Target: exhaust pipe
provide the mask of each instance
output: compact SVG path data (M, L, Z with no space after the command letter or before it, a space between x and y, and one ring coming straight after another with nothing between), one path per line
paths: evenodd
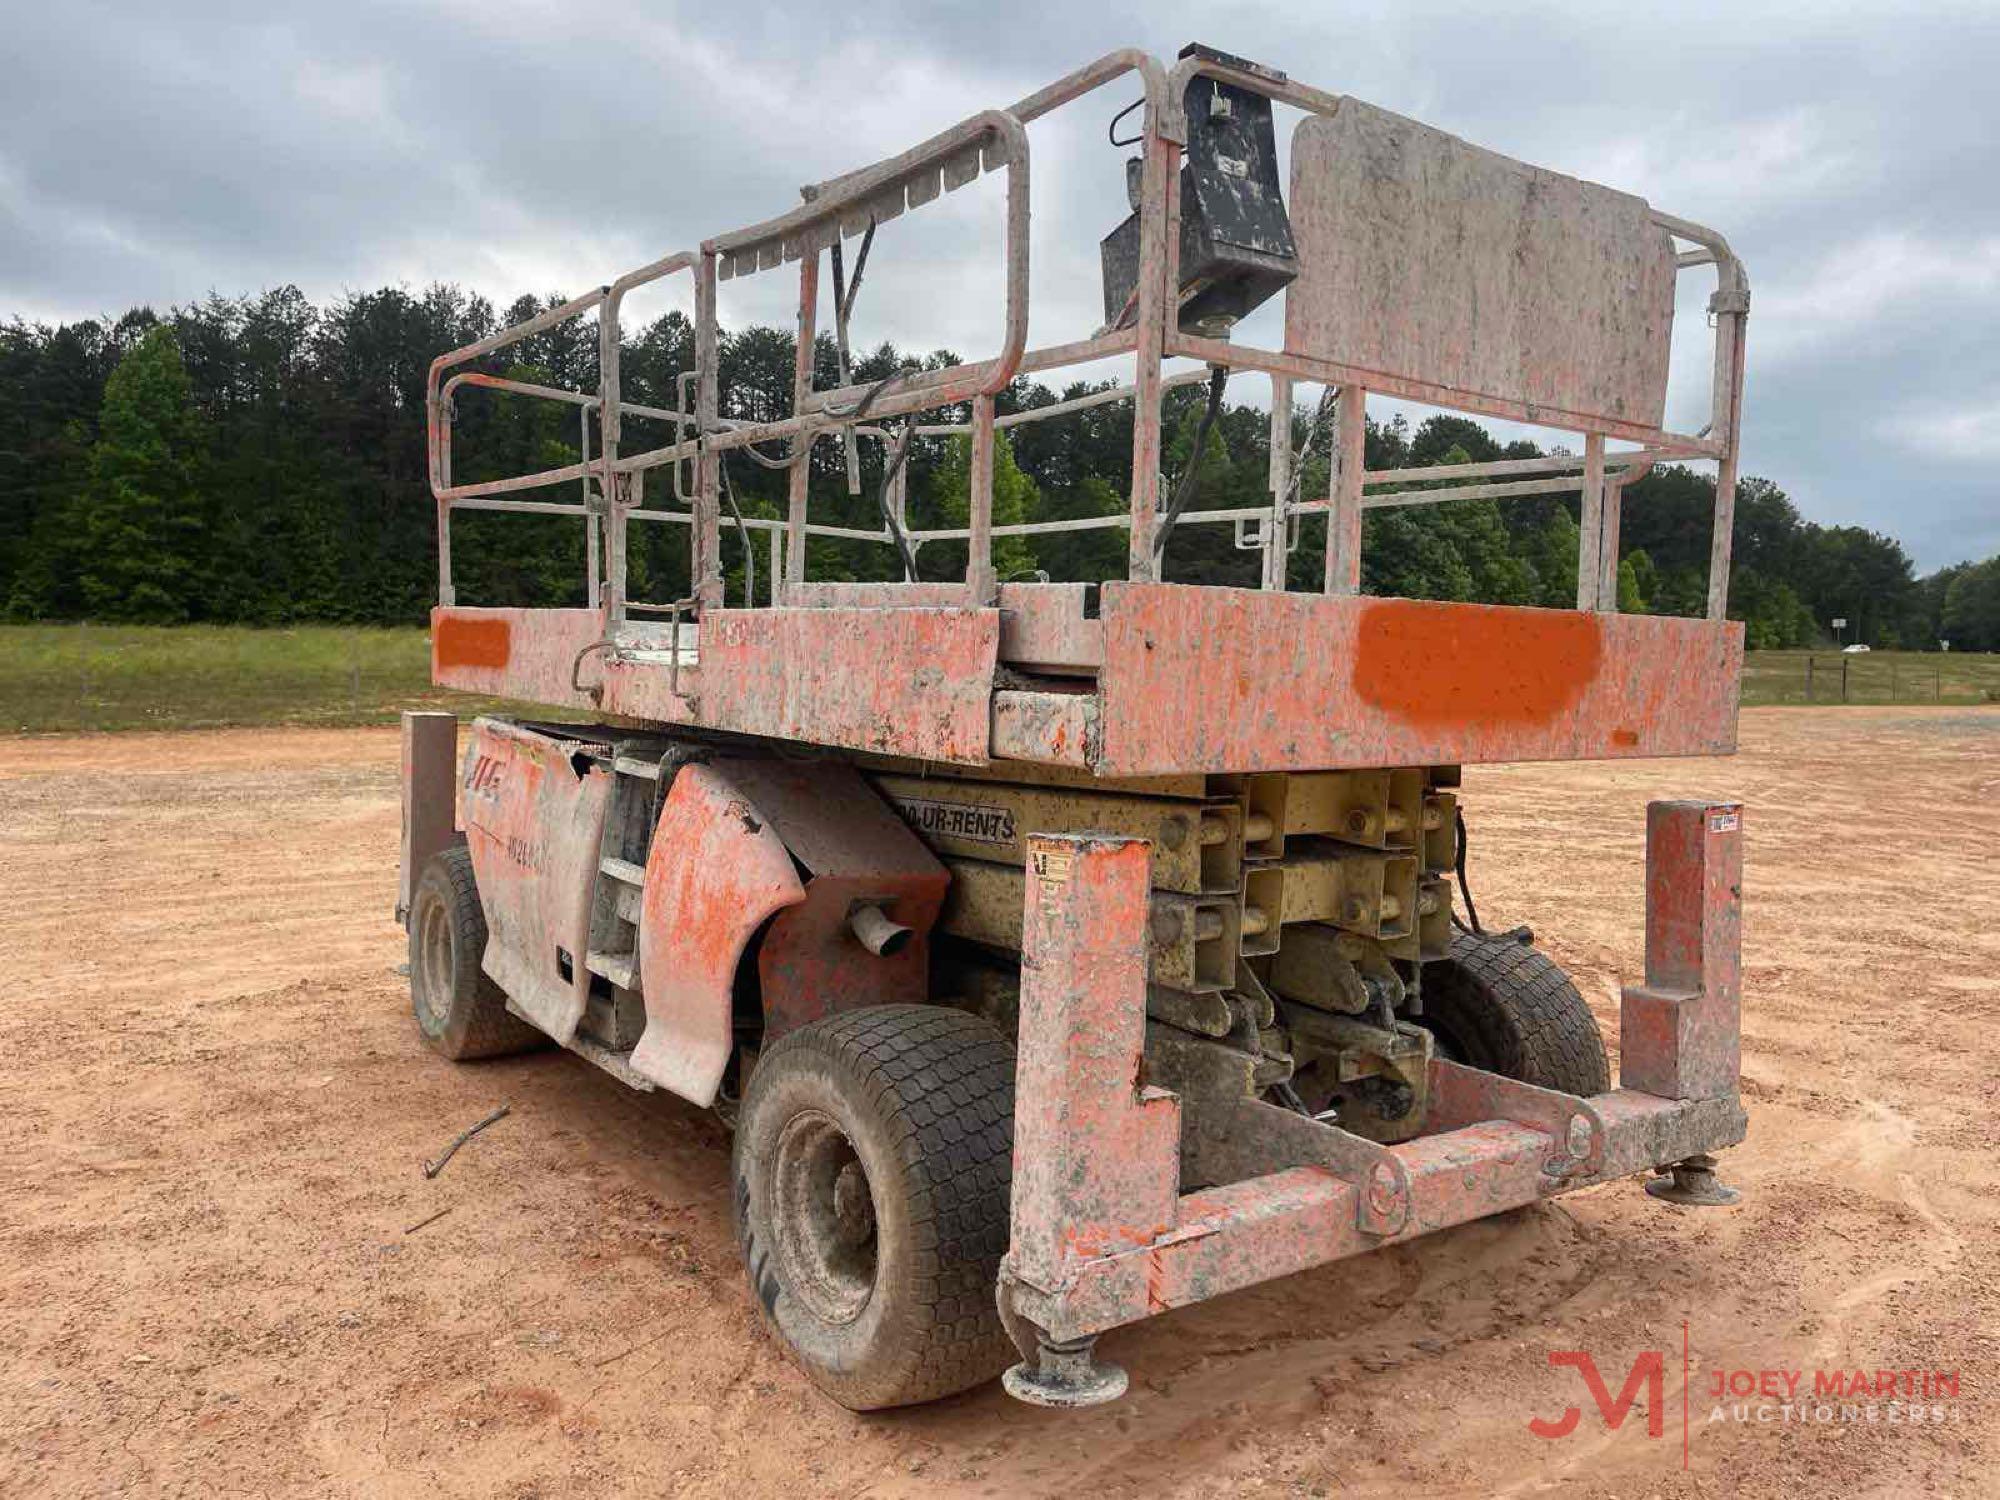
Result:
M904 949L914 934L914 929L891 921L877 904L870 903L857 906L848 916L848 925L859 942L875 956L891 957Z

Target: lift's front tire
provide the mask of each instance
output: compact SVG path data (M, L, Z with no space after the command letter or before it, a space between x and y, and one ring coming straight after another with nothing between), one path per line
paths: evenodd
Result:
M813 1381L843 1406L862 1411L911 1404L955 1393L992 1379L1016 1357L998 1317L995 1282L1009 1236L1014 1050L989 1022L943 1006L897 1005L841 1013L789 1033L760 1057L745 1093L734 1142L734 1202L738 1236L752 1290L768 1326Z
M453 1061L489 1058L529 1050L547 1042L541 1032L507 1011L504 993L480 969L488 935L468 851L456 846L434 856L424 868L412 899L408 922L409 973L414 1017L427 1044Z
M1448 959L1425 966L1422 978L1423 1023L1437 1035L1440 1053L1453 1060L1526 1083L1586 1098L1609 1089L1608 1060L1594 1016L1568 976L1551 959L1512 937L1459 933L1454 934Z

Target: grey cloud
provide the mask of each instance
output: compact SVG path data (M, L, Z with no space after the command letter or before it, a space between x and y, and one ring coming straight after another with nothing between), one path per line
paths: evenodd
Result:
M386 281L461 280L495 297L588 285L653 255L789 207L799 185L898 150L976 108L1004 103L1112 46L1141 45L1164 57L1195 36L1554 168L1607 180L1727 231L1754 278L1745 467L1783 483L1811 518L1891 531L1928 567L2000 550L2000 506L1982 414L2000 415L2000 201L1987 191L2000 160L1988 99L2000 58L2000 15L1973 6L1681 5L1673 7L1248 4L759 6L521 3L260 5L189 0L175 5L11 6L12 77L0 103L0 314L67 318L296 282L317 298ZM1036 338L1087 332L1095 302L1095 240L1118 215L1119 155L1101 143L1104 120L1130 93L1114 89L1036 132ZM998 220L977 198L949 213L913 214L885 235L865 339L977 351L991 335L996 246L966 231ZM787 290L777 273L731 293L742 316L771 316ZM928 296L910 273L919 263L938 273Z

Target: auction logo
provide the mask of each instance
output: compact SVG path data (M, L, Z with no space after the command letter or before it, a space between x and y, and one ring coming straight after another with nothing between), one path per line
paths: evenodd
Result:
M1726 1421L1747 1425L1843 1425L1930 1426L1959 1420L1960 1373L1917 1369L1780 1367L1728 1367L1708 1371L1704 1426ZM1546 1356L1552 1369L1575 1369L1606 1430L1619 1431L1642 1398L1648 1437L1665 1437L1665 1351L1648 1348L1632 1359L1616 1396L1594 1356L1588 1350L1554 1350ZM1695 1387L1688 1325L1683 1323L1681 1408L1682 1468L1689 1466L1693 1420L1690 1401ZM1526 1424L1536 1436L1554 1441L1572 1435L1583 1421L1583 1409L1572 1404L1557 1418L1534 1417Z
M1620 1429L1642 1389L1647 1393L1647 1426L1650 1437L1662 1437L1664 1430L1663 1394L1664 1360L1660 1351L1646 1350L1636 1357L1615 1402L1593 1356L1587 1351L1552 1351L1548 1357L1551 1366L1577 1368L1609 1431ZM1568 1436L1575 1430L1583 1414L1573 1405L1555 1422L1536 1417L1528 1425L1533 1433L1549 1440Z

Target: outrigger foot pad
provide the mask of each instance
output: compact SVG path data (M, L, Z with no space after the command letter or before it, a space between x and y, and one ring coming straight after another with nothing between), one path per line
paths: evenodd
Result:
M1712 1155L1699 1154L1672 1165L1667 1174L1653 1178L1644 1185L1648 1194L1664 1201L1685 1206L1722 1206L1737 1203L1741 1196L1739 1191L1721 1184L1714 1174L1716 1160Z
M1038 1339L1038 1359L1032 1367L1026 1360L1011 1367L1003 1374L1003 1386L1010 1395L1024 1402L1042 1407L1072 1409L1094 1406L1119 1399L1128 1389L1128 1377L1122 1366L1092 1361L1093 1336L1060 1342Z

